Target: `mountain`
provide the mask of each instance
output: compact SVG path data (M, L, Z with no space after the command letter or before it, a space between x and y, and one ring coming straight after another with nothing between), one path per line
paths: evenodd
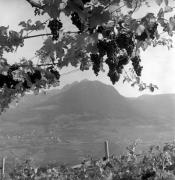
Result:
M32 96L31 95L24 98L15 109L10 109L0 117L0 126L1 150L9 157L13 157L15 153L18 156L31 156L38 162L45 162L56 159L65 162L76 162L86 155L103 156L104 152L103 143L106 139L110 139L110 151L115 154L122 152L128 143L138 138L144 139L142 141L148 143L163 142L172 139L175 134L175 114L174 110L175 104L175 94L155 95L146 95L136 98L127 98L120 95L113 86L106 85L98 81L91 81L85 80L83 81L74 83L65 87L57 92L55 90L46 95ZM142 149L145 144L141 144Z
M50 105L54 105L57 107L57 111L61 114L87 114L99 116L106 117L110 116L115 117L125 116L126 109L128 105L127 104L127 99L121 96L112 86L106 85L98 81L83 81L81 82L73 85L69 88L64 91L57 96L54 96L47 101L41 105L42 107Z

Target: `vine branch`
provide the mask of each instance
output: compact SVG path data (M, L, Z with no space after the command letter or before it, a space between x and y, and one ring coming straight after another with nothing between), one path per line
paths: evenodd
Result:
M25 0L33 7L37 7L35 8L43 9L45 7L43 6L39 3L35 2L32 0Z
M26 36L22 38L24 39L35 38L35 37L48 36L53 34L49 33L46 33L45 34L41 34L30 36Z

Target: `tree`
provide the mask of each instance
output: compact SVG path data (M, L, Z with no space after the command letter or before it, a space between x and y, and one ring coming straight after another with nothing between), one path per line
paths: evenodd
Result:
M161 7L158 14L148 13L143 17L137 19L133 17L135 12L143 6L149 6L153 3L146 0L43 0L39 1L33 0L26 0L34 10L35 16L42 16L46 14L50 17L44 22L37 21L33 24L31 20L23 21L18 24L22 29L18 32L11 30L8 27L0 26L0 112L4 111L13 100L24 94L28 91L33 90L36 94L41 89L48 88L59 84L60 74L58 70L70 64L75 67L79 67L81 71L88 70L91 66L96 76L102 70L105 63L109 68L108 76L113 84L117 83L120 78L129 83L133 86L137 85L140 91L148 88L153 92L157 86L151 83L148 85L140 80L142 69L141 63L140 50L146 50L148 46L166 45L170 49L172 46L172 38L175 27L175 16L165 19L166 14L173 11L173 8L170 0L155 0L156 4ZM48 36L43 45L36 53L40 60L39 64L34 64L31 60L23 59L18 63L9 64L7 59L3 57L4 52L12 52L23 46L26 40L30 38L36 38L40 36ZM64 22L61 21L60 14L62 13L69 17L73 25L76 26L77 31L67 31L63 28ZM31 32L45 29L50 28L50 33L46 34L39 34L30 36ZM160 37L162 33L166 33L170 36L166 38ZM125 7L125 12L121 11Z

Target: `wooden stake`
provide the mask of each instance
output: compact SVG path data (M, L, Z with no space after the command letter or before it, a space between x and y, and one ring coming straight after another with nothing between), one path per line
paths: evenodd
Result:
M108 161L109 159L109 145L108 141L105 141L105 156Z
M2 176L2 180L3 180L3 179L5 176L5 160L6 160L4 156L2 159L2 170L1 174Z

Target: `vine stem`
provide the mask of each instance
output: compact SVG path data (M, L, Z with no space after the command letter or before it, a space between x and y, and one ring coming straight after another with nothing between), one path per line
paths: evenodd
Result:
M22 38L24 39L35 38L35 37L48 36L53 34L49 33L46 33L45 34L41 34L30 36L26 36Z
M25 36L21 39L26 39L38 37L45 36L49 36L53 34L49 33L43 33L45 34L41 34L29 36ZM77 31L68 31L63 33L67 34L76 34L79 32Z
M25 0L33 7L37 7L35 8L43 9L43 6L40 4L32 0Z
M123 5L111 12L111 14L112 14L117 11L121 9L126 6L125 4Z

